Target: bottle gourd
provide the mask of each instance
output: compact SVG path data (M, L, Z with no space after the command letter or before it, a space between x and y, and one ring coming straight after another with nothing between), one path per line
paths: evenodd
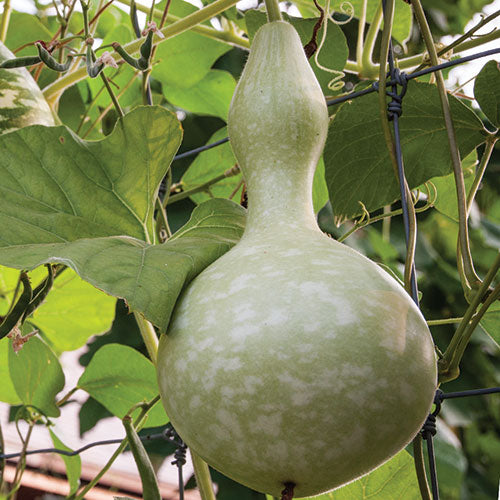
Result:
M265 24L256 34L249 57L231 103L228 125L231 144L247 183L249 202L246 231L239 243L193 280L178 301L168 332L161 337L158 356L158 378L162 400L174 427L187 444L212 467L252 489L278 496L288 482L293 484L295 497L315 495L352 481L389 459L411 441L427 417L436 387L436 361L433 343L424 318L402 287L380 267L355 251L325 236L317 226L311 196L313 174L324 145L329 121L325 99L306 58L296 31L287 22L275 21Z

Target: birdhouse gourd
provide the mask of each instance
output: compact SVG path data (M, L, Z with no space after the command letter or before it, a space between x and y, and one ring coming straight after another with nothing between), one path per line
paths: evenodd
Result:
M277 496L290 483L297 497L315 495L352 481L388 460L412 440L428 415L436 387L436 362L433 343L424 318L404 289L385 271L364 256L324 235L316 223L311 194L313 174L326 138L329 120L324 97L306 57L295 29L285 21L268 22L256 33L248 60L232 100L228 124L230 142L247 184L249 203L246 229L240 242L192 281L177 303L168 332L161 337L158 358L159 389L169 418L183 440L212 467L254 490Z

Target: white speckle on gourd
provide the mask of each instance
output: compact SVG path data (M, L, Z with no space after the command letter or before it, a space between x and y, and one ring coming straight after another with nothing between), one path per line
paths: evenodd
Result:
M401 450L417 433L428 414L436 387L436 359L432 340L422 314L401 286L384 270L355 251L323 235L317 226L311 196L313 175L327 135L328 115L324 97L304 54L299 37L291 25L280 21L266 24L256 33L249 58L233 98L228 121L229 139L248 186L249 206L246 229L240 242L193 280L176 306L167 334L161 337L158 355L158 379L162 400L173 425L188 445L214 468L256 490L278 496L288 480L295 484L295 497L316 495L362 476Z

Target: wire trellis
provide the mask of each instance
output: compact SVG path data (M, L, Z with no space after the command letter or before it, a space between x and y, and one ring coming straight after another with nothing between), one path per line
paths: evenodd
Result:
M389 78L386 82L386 87L391 89L385 93L393 99L388 105L388 119L393 122L396 154L406 240L407 245L409 238L409 217L406 200L404 164L399 129L399 118L402 113L402 104L408 82L413 79L474 60L500 53L500 48L488 50L433 66L408 74L400 71L395 65L392 43L390 43L388 56ZM427 451L429 459L429 468L433 500L439 500L438 482L433 443L433 438L437 433L436 420L444 400L458 398L500 393L500 387L488 388L446 393L439 389L435 392L434 409L429 415L420 432L427 445ZM167 424L163 431L158 433L140 436L141 441L165 440L177 446L172 463L178 467L178 484L180 500L184 500L184 489L183 466L186 462L187 445L181 439L171 424ZM123 443L123 439L111 439L92 442L73 451L54 448L45 448L13 453L0 453L0 460L7 460L29 455L53 453L71 457L79 454L93 447ZM369 87L327 101L328 106L336 105L379 91L378 82L373 82ZM226 137L217 141L176 155L172 160L175 161L190 157L228 142L230 138ZM418 292L415 275L414 264L411 270L411 295L418 307ZM149 101L152 94L148 93Z

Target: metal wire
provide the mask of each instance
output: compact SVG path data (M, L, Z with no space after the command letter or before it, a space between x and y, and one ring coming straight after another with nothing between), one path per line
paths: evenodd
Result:
M444 69L477 59L500 53L500 48L496 49L492 49L478 53L473 55L467 56L434 66L406 75L407 80L409 80ZM332 106L338 104L378 91L378 86L376 81L371 86L359 91L352 92L343 96L327 101L327 106ZM213 148L229 141L228 137L220 140L179 154L173 157L173 161L179 160ZM398 82L391 79L386 82L386 87L391 87L398 83Z

